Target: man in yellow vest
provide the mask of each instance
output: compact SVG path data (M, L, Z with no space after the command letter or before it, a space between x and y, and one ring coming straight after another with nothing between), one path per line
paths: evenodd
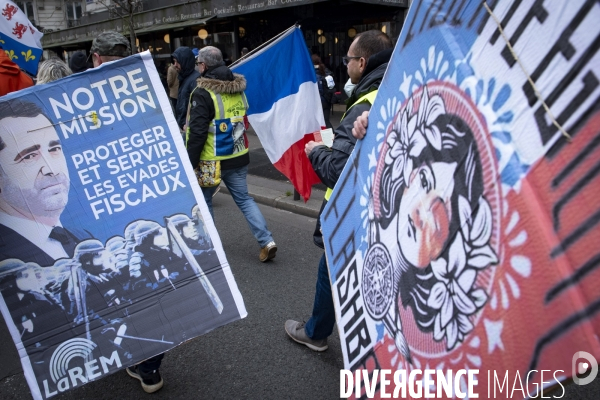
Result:
M378 30L370 30L357 35L343 60L347 68L352 84L356 84L347 102L347 110L335 132L333 144L330 149L322 143L312 141L306 144L305 151L310 160L315 171L321 180L328 188L325 198L324 204L328 199L357 141L352 134L354 121L364 112L371 108L392 54L393 48L392 42L387 35ZM319 266L314 304L311 317L306 324L292 320L285 321L285 330L293 340L316 351L324 351L328 349L327 338L332 333L335 322L335 312L325 254L323 254ZM317 246L324 248L320 230L319 217L313 240Z
M245 94L246 80L242 75L235 74L225 65L221 51L214 46L206 46L199 51L197 62L201 76L198 80L198 86L191 94L189 106L189 118L186 142L189 157L193 167L198 168L199 161L218 162L220 166L213 168L220 171L221 179L231 194L233 199L244 215L253 234L261 248L258 260L265 262L275 257L277 248L265 220L253 198L249 196L247 186L247 176L249 160L248 141L245 131L245 117L248 106ZM212 197L219 185L209 187L202 187L203 194L213 219Z

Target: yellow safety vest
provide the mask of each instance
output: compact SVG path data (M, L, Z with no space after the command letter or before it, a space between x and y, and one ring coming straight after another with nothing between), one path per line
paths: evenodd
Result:
M357 104L364 102L367 102L373 106L378 90L375 90L361 97L347 109L342 118L340 122L345 118L346 114L351 108ZM329 201L330 198L333 191L333 189L331 188L327 188L325 195L325 200Z
M215 110L215 118L211 121L208 131L208 136L200 156L200 160L225 160L240 156L248 152L248 142L246 138L246 131L244 123L244 117L248 108L247 98L243 92L231 94L223 93L218 94L208 89L204 88L211 96ZM190 128L189 127L189 104L188 109L188 127L186 133L186 146L189 139ZM192 100L193 91L189 99Z

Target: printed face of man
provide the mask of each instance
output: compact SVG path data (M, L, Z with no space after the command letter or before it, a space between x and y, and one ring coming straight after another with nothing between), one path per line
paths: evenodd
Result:
M66 161L58 135L48 119L41 114L33 118L4 118L0 127L0 137L5 146L0 152L0 207L7 213L31 219L56 218L60 216L68 201L69 182L69 175Z

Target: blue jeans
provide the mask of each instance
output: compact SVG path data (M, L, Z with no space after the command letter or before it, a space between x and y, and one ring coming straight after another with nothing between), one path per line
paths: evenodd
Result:
M245 217L252 233L262 248L273 240L271 232L268 230L266 221L255 202L253 198L248 195L247 179L248 166L238 168L234 169L221 170L221 179L225 184L233 199ZM212 205L212 197L218 187L202 187L203 194L211 215L214 220L214 215Z
M335 316L335 311L325 254L323 254L319 264L318 275L313 310L311 317L305 325L305 332L310 339L317 340L321 340L326 338L332 334L334 325L336 321Z

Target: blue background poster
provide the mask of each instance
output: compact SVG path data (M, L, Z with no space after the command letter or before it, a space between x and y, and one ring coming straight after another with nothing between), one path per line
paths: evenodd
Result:
M163 110L156 92L150 82L150 78L140 56L134 56L98 71L90 70L74 78L62 80L59 84L38 87L33 95L54 123L63 144L71 178L71 188L65 218L77 226L89 230L97 239L106 240L116 232L123 231L129 221L144 218L149 219L162 218L167 210L187 205L190 210L196 202L182 162L179 158L175 139L179 134L176 125L168 125L166 115L172 115L168 106Z
M0 200L0 308L19 352L26 377L35 398L47 398L162 353L179 344L218 327L246 316L246 310L187 155L183 141L150 54L145 52L45 85L36 86L4 97L0 100L0 165L2 169Z

